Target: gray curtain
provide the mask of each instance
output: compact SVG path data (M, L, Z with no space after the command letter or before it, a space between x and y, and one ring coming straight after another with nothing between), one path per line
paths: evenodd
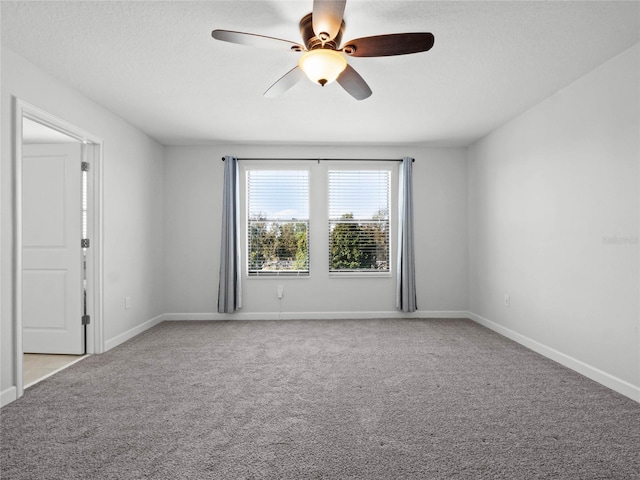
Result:
M415 277L414 244L413 205L412 170L413 158L404 157L399 169L398 216L398 247L397 270L397 286L396 305L398 309L404 312L414 312L417 308Z
M227 155L224 159L223 205L222 216L219 283L218 300L218 313L231 313L241 308L242 293L241 288L241 266L239 220L239 183L238 162L236 158Z

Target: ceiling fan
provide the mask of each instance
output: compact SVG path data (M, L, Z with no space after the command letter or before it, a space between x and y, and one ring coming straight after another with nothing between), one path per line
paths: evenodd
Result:
M212 31L212 37L218 40L250 46L281 49L285 48L294 52L305 52L300 56L298 64L278 80L263 94L267 97L275 97L292 87L306 75L310 80L323 86L335 80L352 96L358 100L366 99L373 93L363 78L348 64L346 56L359 57L377 57L410 54L430 50L434 43L434 36L430 33L401 33L381 35L360 38L349 41L340 46L345 26L343 18L346 0L313 0L313 11L302 18L299 25L304 45L273 37L234 31L217 29Z

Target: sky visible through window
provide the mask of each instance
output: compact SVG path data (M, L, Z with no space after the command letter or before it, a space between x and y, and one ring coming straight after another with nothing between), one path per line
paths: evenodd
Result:
M251 200L250 205L249 218L275 220L309 219L309 172L305 170L251 170L248 187ZM352 214L354 219L369 219L388 207L389 172L384 171L353 170L355 171L329 171L329 179L333 194L329 215L331 219L338 219L347 214Z
M383 212L388 216L389 172L384 170L357 170L351 171L340 170L329 172L330 207L329 218L333 220L340 219L346 214L352 214L354 220L363 220L370 219Z
M308 178L310 173L306 170L251 170L248 183L250 202L249 218L253 219L260 218L271 220L309 219Z

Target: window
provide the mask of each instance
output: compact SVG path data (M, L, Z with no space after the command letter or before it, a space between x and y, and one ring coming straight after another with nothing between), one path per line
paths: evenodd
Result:
M264 170L252 169L247 171L247 255L248 275L255 276L309 275L308 235L309 229L309 170Z
M389 273L389 212L390 170L329 170L329 269L330 273L363 272Z
M246 276L267 280L282 277L328 277L365 276L390 277L393 270L390 260L392 248L391 231L394 227L391 211L393 206L392 191L397 162L328 160L308 162L303 159L270 160L246 159L241 166L243 180L241 184L243 235L243 252Z

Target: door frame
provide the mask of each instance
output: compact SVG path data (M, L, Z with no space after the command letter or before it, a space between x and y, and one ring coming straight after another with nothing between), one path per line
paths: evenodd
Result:
M87 257L87 310L91 317L91 322L86 327L86 336L87 354L98 354L104 352L103 295L103 283L102 222L103 214L102 199L103 141L90 133L17 97L13 97L14 101L14 177L13 181L14 191L14 263L13 274L14 296L14 374L16 389L16 398L20 398L24 392L23 369L22 267L23 246L22 233L22 158L23 134L22 119L27 118L80 141L83 145L83 161L89 161L91 165L88 180L88 226L91 242Z

